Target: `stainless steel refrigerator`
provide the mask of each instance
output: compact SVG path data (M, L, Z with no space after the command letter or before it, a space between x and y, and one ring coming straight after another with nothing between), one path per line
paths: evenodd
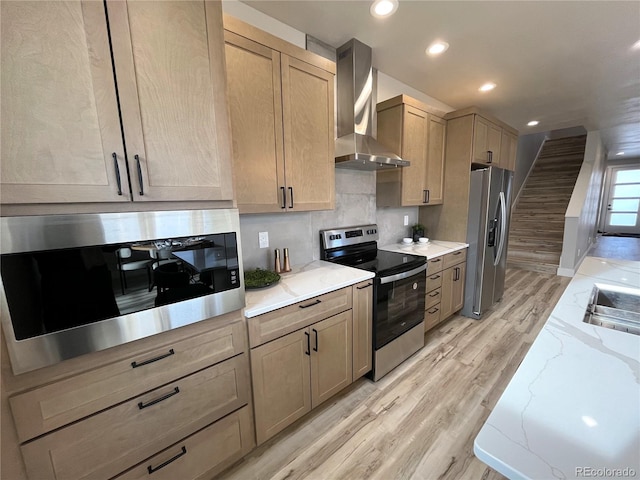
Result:
M485 167L473 165L471 174L469 207L467 233L467 241L469 245L465 286L465 298L462 314L471 318L480 319L485 311L502 298L504 286L511 200L511 189L513 172L495 167Z

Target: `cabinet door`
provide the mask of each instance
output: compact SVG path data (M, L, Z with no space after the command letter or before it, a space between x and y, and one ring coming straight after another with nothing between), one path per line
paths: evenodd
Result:
M464 262L453 267L453 271L452 300L452 304L453 312L456 312L462 309L464 302L464 290L466 271L466 265Z
M311 388L312 408L316 407L347 386L352 383L352 311L350 310L318 322L310 327L311 335Z
M1 203L43 203L123 201L129 200L126 169L104 7L102 2L23 2L1 1L0 6L1 28L1 83L0 114L2 119L0 176L2 180ZM121 183L120 196L118 186L118 171Z
M500 150L500 167L513 171L515 171L516 156L517 150L517 145L518 141L517 136L503 130L502 134Z
M478 163L490 165L499 162L500 146L502 131L500 127L477 115L475 115L474 129L473 152L472 161Z
M445 152L446 130L446 121L437 117L429 115L428 124L428 143L426 173L426 183L425 187L427 191L426 203L432 205L443 203L444 191L444 164Z
M403 128L402 159L410 161L410 167L402 167L402 206L411 206L424 205L426 198L427 161L428 139L428 114L418 109L405 105L403 115Z
M440 319L444 320L462 308L464 301L464 287L466 268L466 263L461 263L452 267L446 269L442 272L441 307Z
M256 432L257 443L260 444L280 431L311 410L309 329L305 328L251 350L252 382L253 386Z
M225 31L225 50L228 86L228 96L233 144L233 160L237 202L240 213L252 213L275 212L283 210L285 200L283 191L285 187L282 121L282 105L280 75L280 53L229 31Z
M454 267L450 267L442 271L441 303L440 306L440 319L443 320L453 314L453 299Z
M286 188L286 203L287 209L298 211L320 210L333 209L335 196L334 163L334 75L330 73L284 54L281 54L282 84L282 95Z
M223 28L220 2L206 1L108 1L107 5L120 103L134 199L140 201L169 200L231 200L233 196L230 138L226 93Z
M353 382L371 370L372 366L372 335L373 281L369 280L353 286Z

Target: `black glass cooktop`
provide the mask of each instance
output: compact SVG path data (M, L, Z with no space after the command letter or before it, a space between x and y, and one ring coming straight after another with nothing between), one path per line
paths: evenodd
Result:
M345 255L333 260L337 263L373 272L379 277L392 275L412 270L426 263L426 257L392 252L381 250L374 250L370 252L353 255Z

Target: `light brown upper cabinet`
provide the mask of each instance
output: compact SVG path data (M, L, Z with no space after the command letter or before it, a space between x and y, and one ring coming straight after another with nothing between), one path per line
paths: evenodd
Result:
M444 162L446 130L446 121L434 113L434 109L403 94L378 104L377 111L378 141L396 153L402 158L411 162L409 167L386 169L377 172L377 206L413 206L442 204L443 198Z
M335 63L297 47L225 14L224 16L228 94L233 144L233 157L237 202L240 213L254 213L334 209L335 190L334 171L334 88Z
M500 167L508 170L515 171L517 150L518 139L517 135L505 130L502 131L500 154L499 159L499 165Z
M472 161L478 163L489 165L497 165L499 162L500 149L502 134L502 128L480 116L476 114L475 119L473 145L473 154Z
M507 124L475 107L470 107L464 109L447 113L444 117L447 123L446 146L445 150L444 203L431 211L420 211L419 222L425 225L430 237L462 242L466 242L469 204L470 175L472 163L494 166L514 170L518 131ZM489 161L488 151L492 152L490 164Z
M2 1L2 203L54 203L189 200L233 200L230 141L225 87L222 17L220 3L207 1L107 1L106 6L101 2L22 2ZM113 64L109 43L110 35L113 51Z

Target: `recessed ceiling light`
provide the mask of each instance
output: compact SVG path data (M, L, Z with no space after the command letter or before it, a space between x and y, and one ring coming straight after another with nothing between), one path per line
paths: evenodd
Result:
M635 42L631 48L634 50L640 50L640 40L636 41L638 42Z
M624 151L620 151L616 153L616 156L622 156L626 153Z
M479 91L485 92L493 90L496 86L496 84L494 83L489 82L487 83L486 83L479 88Z
M529 126L537 126L539 123L539 121L535 120L531 121L526 124Z
M444 52L449 48L449 44L447 42L443 41L436 41L430 45L426 51L427 54L431 56L436 56Z
M377 0L370 6L370 12L374 17L381 18L387 17L393 14L397 10L398 6L398 0Z

